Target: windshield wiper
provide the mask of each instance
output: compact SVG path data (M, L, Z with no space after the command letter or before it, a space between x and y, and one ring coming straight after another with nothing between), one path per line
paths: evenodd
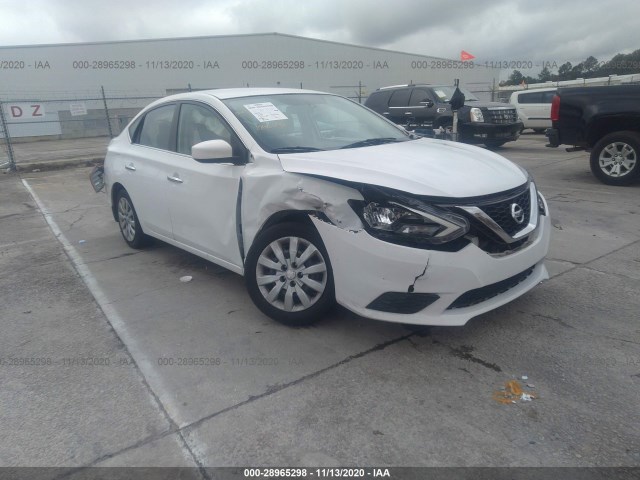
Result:
M340 148L343 149L377 145L402 141L402 140L392 137L382 137L378 138L373 138L367 139L346 145Z
M270 151L272 153L289 153L308 152L325 151L319 148L306 146L290 146L288 147L283 147L275 148Z

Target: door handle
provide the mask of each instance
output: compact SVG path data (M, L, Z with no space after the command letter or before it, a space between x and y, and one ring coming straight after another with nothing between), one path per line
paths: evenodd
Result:
M168 180L175 183L179 183L179 184L183 183L183 180L179 178L179 177L174 174L174 176L167 176L167 180Z
M132 171L136 171L136 168L133 163L128 163L130 164L125 165L125 169Z

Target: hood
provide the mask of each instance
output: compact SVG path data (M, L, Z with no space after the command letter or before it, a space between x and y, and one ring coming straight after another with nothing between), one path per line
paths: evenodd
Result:
M504 191L524 184L528 178L522 169L503 157L485 149L459 143L429 139L419 139L399 143L340 150L279 155L282 167L286 172L314 175L386 187L418 195L457 197L467 197L485 195Z

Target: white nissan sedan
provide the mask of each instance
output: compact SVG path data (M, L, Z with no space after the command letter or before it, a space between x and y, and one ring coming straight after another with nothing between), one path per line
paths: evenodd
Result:
M129 247L141 248L151 236L190 252L245 276L249 296L260 310L277 321L296 326L308 324L322 317L336 302L362 316L380 320L426 325L463 325L471 318L519 297L549 276L543 262L549 246L550 224L547 204L526 171L495 153L469 145L415 137L364 107L341 96L305 90L247 88L204 91L170 96L147 106L109 146L104 167L104 177L114 216Z

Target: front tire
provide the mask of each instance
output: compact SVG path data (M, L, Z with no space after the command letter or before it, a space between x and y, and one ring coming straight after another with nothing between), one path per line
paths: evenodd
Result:
M125 241L131 248L140 249L147 245L150 239L143 231L131 199L126 190L122 189L116 194L116 204L117 218L121 233Z
M248 292L255 305L264 313L275 320L284 324L297 327L309 325L321 319L335 304L333 275L329 257L320 236L312 225L297 223L284 223L270 227L260 234L251 248L245 262L245 280Z
M486 142L485 145L487 148L492 150L495 149L502 147L506 142L507 141L488 141L490 142Z
M593 147L590 158L590 165L592 173L602 182L609 185L619 186L632 184L640 178L640 165L639 161L640 149L640 134L632 131L623 131L621 132L615 132L605 136Z

